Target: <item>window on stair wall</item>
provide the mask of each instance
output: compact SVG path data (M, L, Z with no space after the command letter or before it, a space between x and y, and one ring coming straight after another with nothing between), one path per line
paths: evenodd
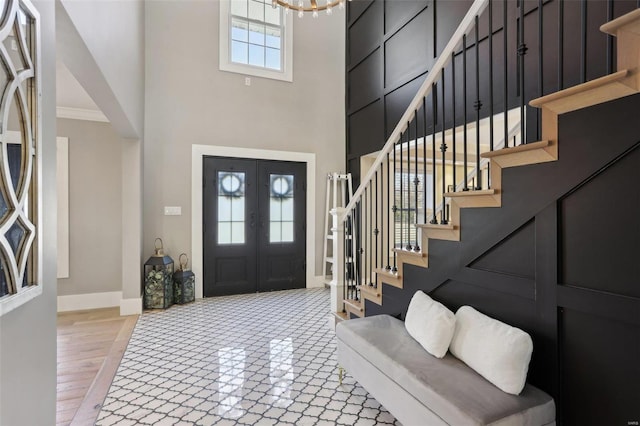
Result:
M400 248L400 240L406 246L408 238L412 245L416 240L416 236L417 228L413 225L417 223L424 223L424 174L421 166L418 170L417 177L414 171L401 173L396 169L394 184L394 202L397 207L394 222L395 246ZM431 188L433 177L432 171L430 166L428 166L426 176L427 188ZM427 222L430 220L433 209L432 199L428 196L427 201ZM418 181L417 190L417 207L416 204L416 188L415 183L416 176ZM405 162L404 166L406 169L407 165Z
M285 14L280 7L273 8L271 0L220 0L220 33L219 66L220 70L238 73L242 74L291 82L293 78L292 61L292 42L293 22L291 13Z

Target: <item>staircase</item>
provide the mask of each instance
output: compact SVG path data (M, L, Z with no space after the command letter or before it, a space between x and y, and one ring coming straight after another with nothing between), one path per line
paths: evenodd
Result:
M480 18L484 14L492 14L492 1L476 0L432 68L423 84L373 163L347 206L336 213L341 227L335 230L334 239L344 243L342 267L335 268L337 285L332 288L332 299L337 301L334 314L337 321L366 315L365 300L383 306L385 285L400 289L405 287L405 264L428 268L430 263L440 259L429 259L429 244L432 239L464 243L465 229L461 220L461 209L476 208L498 208L502 207L503 169L557 161L562 141L558 137L558 120L561 115L640 92L640 8L600 26L601 31L617 38L617 71L600 78L529 100L521 96L518 120L509 119L506 112L492 111L481 120L479 69L475 68L475 76L467 77L466 55L478 54L478 44L467 44L467 37L478 40ZM455 107L460 108L454 94L448 102L445 96L452 91L446 86L456 79L460 64L464 64L464 122L456 122ZM527 141L526 116L528 107L536 108L540 124L537 140ZM476 113L469 119L466 91L469 79L476 92L471 91ZM445 114L453 108L453 126L447 128ZM347 253L346 247L357 241L355 253ZM497 129L495 123L502 113L505 120ZM481 125L482 120L489 120L488 130ZM348 266L347 257L356 262ZM519 144L510 143L514 137ZM436 108L436 102L443 106Z

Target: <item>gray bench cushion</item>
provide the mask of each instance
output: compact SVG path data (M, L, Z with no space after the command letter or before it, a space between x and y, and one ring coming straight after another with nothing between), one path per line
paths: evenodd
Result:
M555 422L555 406L552 398L540 390L527 384L519 396L507 394L496 387L448 352L443 359L437 359L424 350L406 331L403 322L387 315L375 316L340 322L336 329L338 339L369 361L383 373L430 409L447 423L453 425L521 424L532 425L543 425Z

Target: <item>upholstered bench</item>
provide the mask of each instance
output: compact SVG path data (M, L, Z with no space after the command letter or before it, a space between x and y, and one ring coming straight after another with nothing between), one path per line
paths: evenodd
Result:
M408 333L403 322L387 314L340 322L336 327L338 363L405 426L418 425L430 426L435 425L555 425L555 406L552 397L533 386L526 384L518 396L502 391L449 352L440 359L431 355L415 340Z

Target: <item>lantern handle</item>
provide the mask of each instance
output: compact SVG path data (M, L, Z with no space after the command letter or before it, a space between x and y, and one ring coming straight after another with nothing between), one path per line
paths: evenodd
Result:
M188 263L189 259L186 253L182 253L179 257L179 261L181 270L186 270L187 268ZM183 257L183 255L185 259L183 262Z
M154 244L154 246L156 250L160 250L163 249L163 242L161 238L156 238ZM157 242L160 241L160 246L159 248Z

